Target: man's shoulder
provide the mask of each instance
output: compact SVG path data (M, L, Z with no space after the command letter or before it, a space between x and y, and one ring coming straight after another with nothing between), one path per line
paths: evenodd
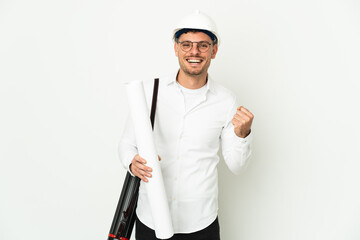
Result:
M230 89L224 86L216 81L212 79L210 79L210 81L211 87L210 85L211 90L216 94L214 95L222 99L227 99L230 101L235 101L236 99L236 95L233 90Z
M154 85L154 81L157 77L159 80L159 85L162 85L167 84L174 80L176 76L172 72L171 74L161 75L151 78L150 78L143 80L143 83L145 87L146 88Z

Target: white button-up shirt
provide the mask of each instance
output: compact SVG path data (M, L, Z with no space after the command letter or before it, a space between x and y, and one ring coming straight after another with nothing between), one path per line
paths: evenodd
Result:
M218 151L221 143L223 157L230 170L237 174L245 165L251 154L251 134L245 138L240 138L235 135L233 126L231 122L238 106L235 95L230 91L209 78L204 93L189 109L185 109L184 97L180 87L177 83L175 74L160 79L154 130L154 138L157 151L162 160L160 162L172 220L175 233L189 233L204 229L216 219L218 208L218 182L217 165L219 161ZM137 152L136 143L132 123L128 121L119 145L120 158L127 169ZM141 222L154 230L154 226L143 180L140 186L138 202L136 213ZM153 80L144 82L144 86L149 110L151 106L153 87Z

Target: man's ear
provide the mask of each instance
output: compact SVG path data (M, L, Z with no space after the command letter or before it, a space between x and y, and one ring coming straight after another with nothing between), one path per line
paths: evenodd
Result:
M178 44L176 41L174 44L174 49L176 57L178 57Z
M212 53L212 57L210 58L215 59L218 49L218 44L216 44L213 46Z

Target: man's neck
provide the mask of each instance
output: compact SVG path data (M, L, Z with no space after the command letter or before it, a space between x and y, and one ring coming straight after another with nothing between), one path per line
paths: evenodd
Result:
M178 73L177 78L178 83L182 85L184 87L190 89L198 89L202 87L206 84L207 80L207 73L203 74L197 76L189 75L180 70Z

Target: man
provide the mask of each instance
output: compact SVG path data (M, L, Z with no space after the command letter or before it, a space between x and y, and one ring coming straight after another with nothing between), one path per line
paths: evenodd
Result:
M184 18L174 32L174 46L175 54L178 58L180 69L174 74L168 77L160 78L159 92L155 119L154 136L158 153L166 190L175 234L171 239L220 240L218 217L218 190L217 167L219 160L218 151L221 143L224 159L231 171L237 174L246 163L251 154L251 127L254 115L244 107L238 107L235 95L211 79L208 75L208 70L211 60L215 58L218 50L219 39L214 22L206 15L197 11L193 14ZM146 164L146 159L141 158L137 153L136 143L131 123L129 122L119 146L120 157L131 173L142 180L139 192L139 197L137 209L136 240L149 240L156 239L150 210L144 185L148 182L152 171ZM152 87L153 81L144 83L148 101L151 102Z

